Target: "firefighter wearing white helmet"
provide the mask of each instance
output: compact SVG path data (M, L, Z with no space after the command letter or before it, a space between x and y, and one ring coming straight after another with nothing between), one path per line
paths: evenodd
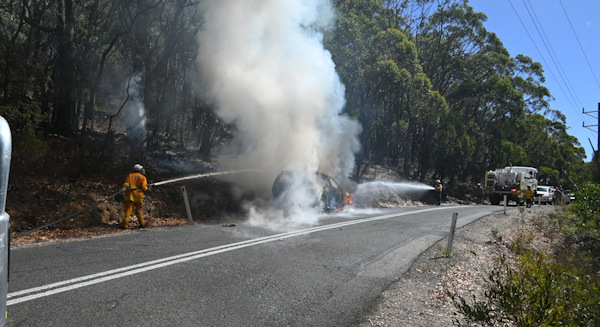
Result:
M144 175L145 172L143 166L137 164L133 166L133 171L128 175L122 188L125 193L124 212L124 217L121 223L121 228L128 228L130 217L135 207L135 213L139 221L140 227L145 227L146 223L144 219L142 209L144 196L144 192L148 190L147 181Z
M137 171L141 172L142 175L145 175L145 171L142 165L138 164L135 164L133 168L133 171Z
M437 205L440 205L442 200L442 192L443 188L441 180L437 179L439 180L436 180L434 187L437 194Z

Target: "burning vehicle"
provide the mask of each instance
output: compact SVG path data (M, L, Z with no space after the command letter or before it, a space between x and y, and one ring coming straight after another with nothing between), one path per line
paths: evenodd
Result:
M313 175L308 172L285 170L278 175L272 187L272 193L278 206L282 208L287 212L296 208L302 210L316 209L326 213L337 211L345 206L345 200L344 193L342 189L334 178L325 174L318 172Z

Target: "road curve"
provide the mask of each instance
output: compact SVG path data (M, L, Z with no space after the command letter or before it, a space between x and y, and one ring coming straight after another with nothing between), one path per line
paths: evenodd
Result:
M103 237L12 250L8 299L8 326L348 326L392 282L408 269L411 262L428 247L448 235L453 211L458 213L458 228L502 208L490 206L430 206L366 211L357 210L323 217L318 226L308 226L284 232L277 232L243 223L236 223L235 227L199 224L166 229L152 229Z

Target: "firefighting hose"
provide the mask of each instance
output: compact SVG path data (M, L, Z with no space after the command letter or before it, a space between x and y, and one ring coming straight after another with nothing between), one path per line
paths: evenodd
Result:
M104 199L97 202L93 205L84 209L69 215L69 216L47 224L33 229L10 237L12 239L29 234L34 232L59 223L66 220L79 215L92 209L100 205L117 196L123 192L128 191L139 189L140 188L128 188L115 193ZM170 183L186 180L212 176L228 174L246 172L260 172L260 170L254 169L245 169L241 170L236 170L230 171L201 174L185 177L179 178L148 184L147 187L157 186L165 184Z

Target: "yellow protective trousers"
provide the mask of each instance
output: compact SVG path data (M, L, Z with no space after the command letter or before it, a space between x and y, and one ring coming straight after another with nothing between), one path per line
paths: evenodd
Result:
M145 221L143 217L142 208L142 202L134 201L125 201L124 206L124 218L122 223L122 227L128 227L128 225L131 213L132 213L134 208L135 208L135 213L139 220L140 225L143 226L145 225Z

